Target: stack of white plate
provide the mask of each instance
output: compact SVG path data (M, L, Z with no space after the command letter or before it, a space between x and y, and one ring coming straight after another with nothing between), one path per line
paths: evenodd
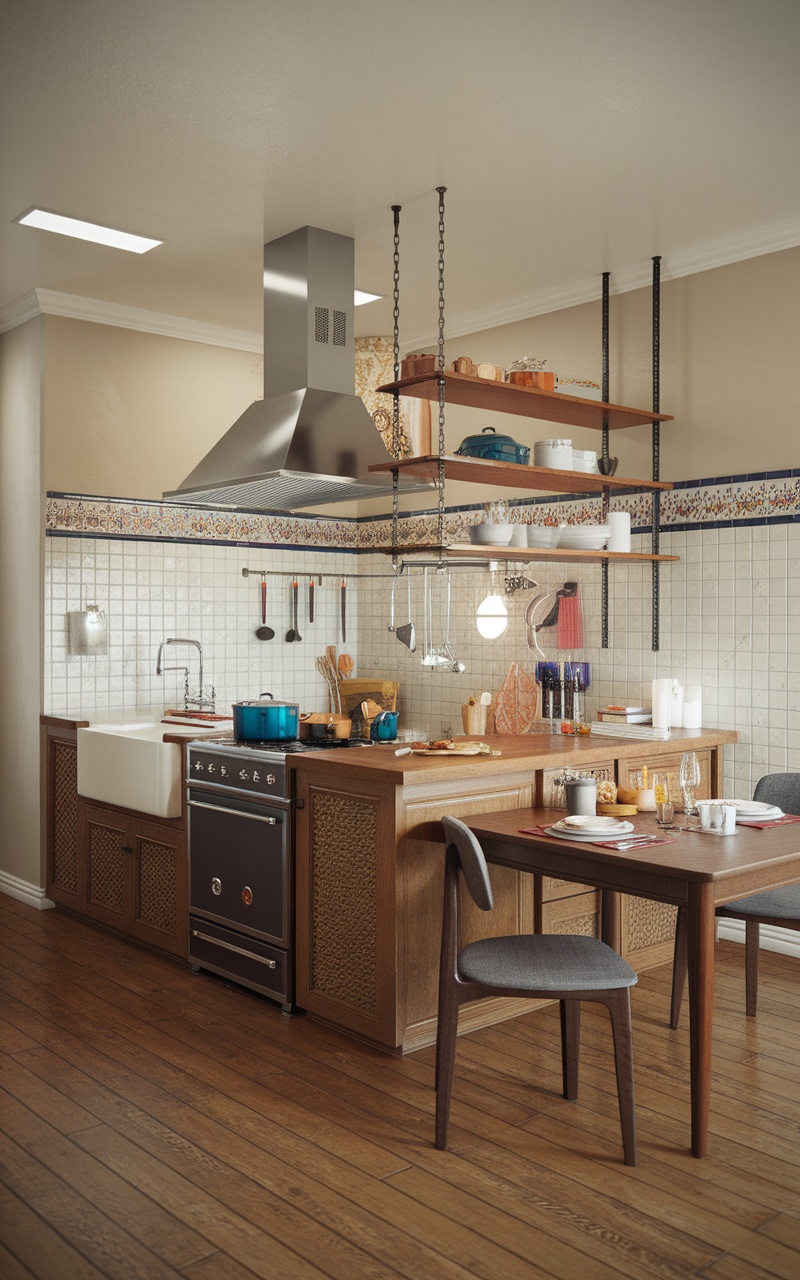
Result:
M609 816L594 816L572 815L560 820L548 828L548 833L567 839L593 841L600 839L616 839L630 834L634 829L632 823Z
M736 808L736 820L738 824L757 823L774 820L783 817L784 813L779 807L762 802L740 800L722 801L722 803L733 804Z
M561 527L558 544L559 548L579 550L601 550L605 545L609 536L609 530L607 525L568 525Z

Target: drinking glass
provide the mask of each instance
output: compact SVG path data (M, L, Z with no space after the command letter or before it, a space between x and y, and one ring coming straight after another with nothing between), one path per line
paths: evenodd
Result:
M657 825L671 828L674 824L674 804L671 798L670 789L670 781L668 773L655 773L653 781L653 786L656 805Z
M695 802L695 792L700 783L700 768L696 753L692 750L683 754L680 767L679 778L684 814L687 819L690 814L696 813ZM688 829L688 823L683 829Z

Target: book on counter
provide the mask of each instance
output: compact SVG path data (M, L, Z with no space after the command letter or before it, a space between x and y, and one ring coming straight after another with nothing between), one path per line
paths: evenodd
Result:
M598 711L598 720L605 722L637 724L652 724L652 712L643 707L637 707L619 706L613 705Z

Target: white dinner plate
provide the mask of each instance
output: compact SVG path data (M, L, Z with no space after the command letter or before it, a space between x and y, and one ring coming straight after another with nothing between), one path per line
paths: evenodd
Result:
M567 827L571 829L582 829L582 831L606 831L610 827L626 827L625 819L621 818L606 817L602 814L590 814L574 813L553 823L553 827Z
M782 816L782 811L776 806L768 803L742 800L721 801L721 803L733 804L736 808L738 814L749 817L773 817Z
M778 821L786 815L781 811L764 814L737 814L736 821L737 825L758 825Z
M623 834L631 830L631 824L622 819L611 816L572 815L560 820L552 825L556 828L564 830L598 833Z
M625 830L619 830L612 832L607 830L591 832L559 829L555 825L545 829L545 834L551 835L561 838L581 842L588 842L600 840L620 839L634 830L633 825L629 823L624 823Z

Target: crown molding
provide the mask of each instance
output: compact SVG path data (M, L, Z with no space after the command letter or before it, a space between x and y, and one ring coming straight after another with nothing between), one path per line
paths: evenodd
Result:
M703 244L666 256L662 262L661 273L662 282L702 272L800 245L800 217ZM601 279L599 275L481 309L451 315L447 318L446 335L448 339L469 335L600 299L602 291ZM610 293L619 294L652 286L652 262L648 262L620 268L611 274ZM414 350L436 343L437 332L432 329L403 332L403 350Z
M242 330L213 325L167 314L45 289L36 289L0 311L0 333L14 327L40 314L52 315L228 348L263 353L263 340L261 335Z
M184 318L46 289L36 289L0 310L0 333L8 331L43 313L261 354L264 341L259 333L213 325ZM800 245L800 218L794 218L665 256L662 265L661 281L676 279ZM602 296L600 275L483 308L451 315L447 320L447 339L458 338L597 300ZM653 265L648 261L615 270L610 277L610 292L615 295L651 286ZM402 332L402 350L420 349L436 342L435 329Z

